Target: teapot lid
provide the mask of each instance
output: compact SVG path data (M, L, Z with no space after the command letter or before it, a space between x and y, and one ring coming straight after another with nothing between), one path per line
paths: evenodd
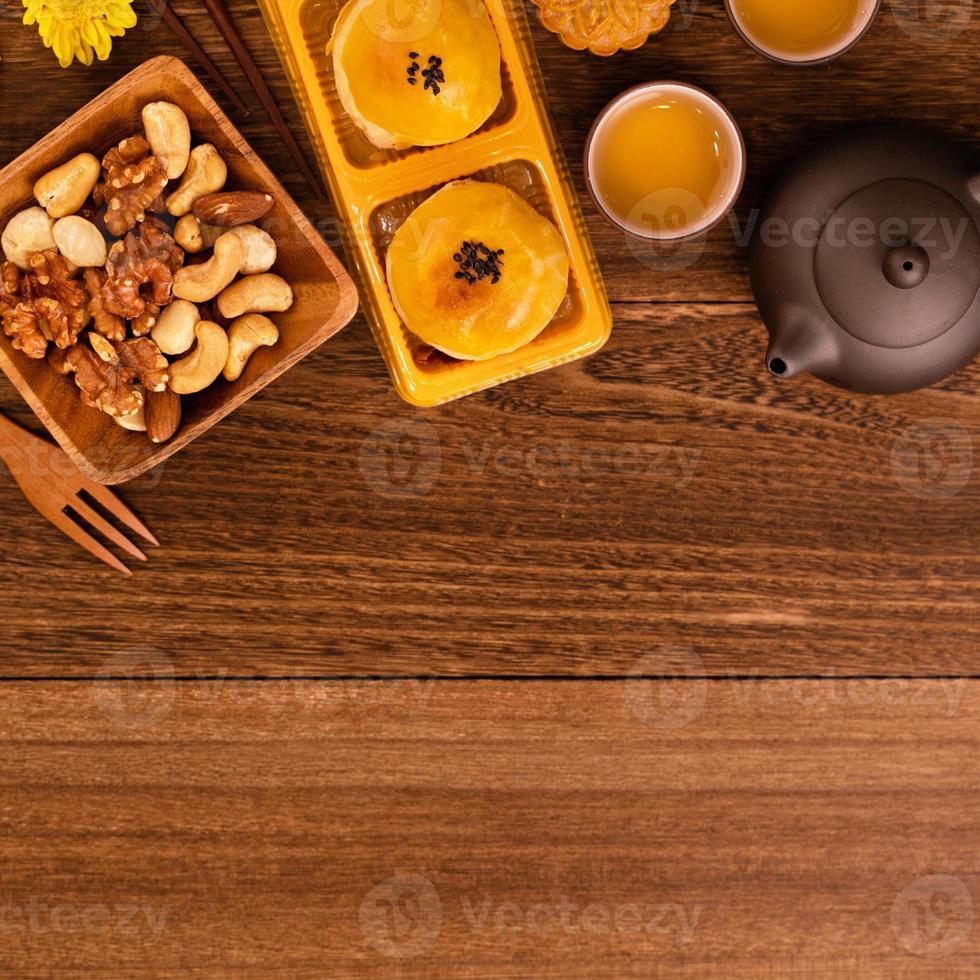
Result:
M756 299L773 341L768 361L773 372L786 377L806 369L836 384L865 391L900 391L932 383L957 369L980 350L980 186L960 151L941 136L903 127L871 127L833 139L797 162L773 192L755 230L751 254L752 283Z
M948 192L923 180L887 179L858 189L838 206L824 227L814 258L815 285L828 313L847 333L867 343L881 347L906 348L925 344L946 332L966 314L980 289L980 234L966 209Z

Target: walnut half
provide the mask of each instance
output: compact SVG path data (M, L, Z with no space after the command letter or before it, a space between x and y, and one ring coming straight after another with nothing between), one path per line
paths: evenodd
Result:
M107 278L103 284L100 296L102 310L109 314L130 320L132 332L137 336L144 336L152 329L162 308L171 301L175 275L184 263L184 252L176 243L164 224L153 216L144 220L138 231L129 231L124 240L114 243L109 252L106 267Z
M0 275L0 316L5 334L12 339L12 346L34 359L44 358L49 341L53 340L59 349L67 349L75 344L88 316L86 291L71 277L66 261L53 250L31 256L30 270L21 276L12 263L6 263Z
M141 136L133 136L120 142L118 146L107 153L103 160L105 175L103 191L106 207L105 225L110 233L117 236L122 236L145 218L146 211L156 204L168 182L163 165L160 160L150 154L150 144Z
M73 359L76 383L81 392L83 402L114 417L134 415L143 408L144 398L136 383L142 384L146 390L157 392L164 390L169 379L167 360L150 338L140 338L114 344L98 333L90 333L88 337L91 347L78 346L78 355Z

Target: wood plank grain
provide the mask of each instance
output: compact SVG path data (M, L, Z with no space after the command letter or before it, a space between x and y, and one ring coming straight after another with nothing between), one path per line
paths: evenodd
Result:
M529 379L421 415L397 399L367 338L353 327L166 465L123 491L164 544L129 582L101 572L26 508L12 483L0 483L0 539L25 543L1 565L5 617L0 623L3 675L90 675L114 652L143 641L161 647L181 674L620 674L651 650L680 644L711 674L979 674L980 564L972 544L980 533L980 486L974 476L980 409L971 394L980 369L972 369L929 391L885 400L846 395L809 380L780 386L763 369L760 330L745 306L619 306L617 328L607 349L589 362ZM3 410L18 408L8 391Z
M890 400L854 397L805 380L778 386L762 370L764 332L751 306L705 304L703 300L748 298L741 255L728 233L717 233L700 254L636 255L621 237L590 220L614 299L685 300L675 305L617 304L617 327L608 349L591 361L512 384L431 413L414 412L397 399L363 321L356 324L185 453L124 491L165 543L130 584L109 579L28 510L12 484L0 479L1 671L5 676L88 675L119 649L144 641L158 644L178 672L265 674L622 674L650 650L681 643L708 673L978 674L978 601L975 369L928 392ZM937 24L909 28L918 8L893 1L866 43L833 67L796 73L744 53L715 1L681 6L669 30L639 52L602 60L571 52L537 25L533 31L558 125L573 170L591 116L616 90L646 78L667 75L703 83L727 100L743 121L755 164L746 204L804 139L865 118L926 119L976 141L973 72L980 20L970 4L933 11ZM116 45L110 62L63 72L9 4L3 10L0 104L32 106L0 131L0 162L6 162L113 80L155 53L181 54L168 29L150 16ZM241 127L332 244L338 239L330 206L311 197L260 111ZM301 124L255 4L236 0L231 11L297 132ZM183 0L174 6L243 93L247 87L200 5ZM23 404L0 382L0 407L29 423ZM938 57L944 70L934 84L913 84Z
M980 888L976 849L980 767L980 683L830 682L803 690L791 682L685 684L665 702L645 684L468 682L180 684L4 684L0 717L0 847L4 870L0 914L0 960L4 976L553 976L558 977L973 976L980 963L980 933L971 916Z

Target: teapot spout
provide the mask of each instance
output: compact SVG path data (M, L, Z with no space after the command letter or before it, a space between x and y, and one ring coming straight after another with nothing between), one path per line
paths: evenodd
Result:
M837 363L839 354L833 333L818 322L809 322L797 320L791 325L772 331L770 344L766 356L766 366L772 375L781 379L789 379L805 373L823 374L830 371Z

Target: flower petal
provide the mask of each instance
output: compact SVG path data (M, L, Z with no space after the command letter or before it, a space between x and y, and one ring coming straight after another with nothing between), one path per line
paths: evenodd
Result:
M94 47L99 42L99 33L95 22L91 21L82 26L80 30L80 36L83 41Z
M130 2L107 3L106 7L105 16L114 26L118 26L124 29L129 29L135 26L137 22L137 13L133 10Z
M76 56L81 63L87 66L91 65L93 61L93 49L89 44L79 39L75 47L75 52Z

